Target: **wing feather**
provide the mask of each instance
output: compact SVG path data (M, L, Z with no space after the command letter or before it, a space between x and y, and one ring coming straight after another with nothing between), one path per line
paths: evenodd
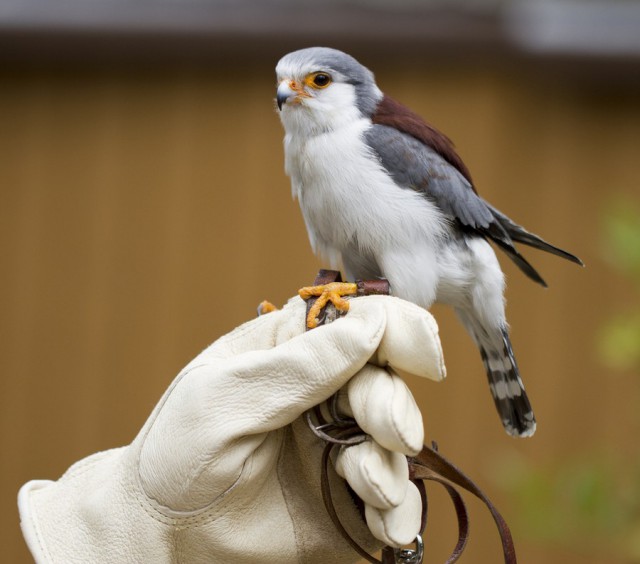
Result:
M441 209L443 213L456 222L461 229L492 240L532 280L544 286L545 282L538 272L519 252L514 245L515 241L555 254L582 265L577 257L552 245L521 227L489 204L478 195L474 187L468 170L456 152L450 140L405 107L385 96L372 120L373 124L365 133L365 140L373 153L398 185L421 192Z

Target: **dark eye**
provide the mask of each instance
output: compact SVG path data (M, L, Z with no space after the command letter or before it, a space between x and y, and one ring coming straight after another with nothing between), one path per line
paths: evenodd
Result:
M325 87L330 83L331 79L329 75L323 73L319 73L314 77L313 81L316 86L321 87Z
M309 75L306 80L307 84L315 88L320 89L325 88L331 84L332 80L331 76L324 72L316 72Z

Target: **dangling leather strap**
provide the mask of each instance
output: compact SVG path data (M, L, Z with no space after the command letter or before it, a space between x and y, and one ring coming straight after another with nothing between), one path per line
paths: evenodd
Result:
M420 534L422 534L426 525L427 515L427 503L426 492L422 481L433 481L442 485L450 496L456 512L458 523L458 538L455 548L445 564L452 564L458 561L466 546L469 533L469 519L465 504L456 487L462 488L478 497L487 507L491 513L497 526L501 539L505 564L517 564L517 560L513 540L507 523L493 504L474 482L459 469L440 454L434 443L434 448L424 446L422 451L416 457L408 458L410 479L418 487L423 499L423 515ZM321 489L325 507L335 526L352 548L363 558L372 563L383 564L397 564L393 548L385 547L382 552L382 561L373 557L354 540L341 522L333 502L329 477L330 456L333 449L344 445L344 441L349 438L364 437L362 430L353 422L349 427L343 427L336 433L331 435L336 441L328 441L323 452L321 475Z
M454 486L458 486L478 497L487 507L491 513L499 532L502 544L505 564L516 564L517 560L515 549L511 533L507 523L490 500L470 478L438 452L434 442L434 448L424 447L417 457L409 459L410 479L415 480L431 480L441 483L451 495L458 517L460 532L459 542L448 562L454 562L458 559L464 548L468 534L468 521L462 500L457 501L451 493L453 491L460 498ZM458 503L462 504L462 512Z

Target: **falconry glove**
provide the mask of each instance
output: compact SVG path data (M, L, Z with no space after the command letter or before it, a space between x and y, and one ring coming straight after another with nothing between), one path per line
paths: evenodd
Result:
M335 507L355 540L370 551L384 544L396 546L412 542L419 530L422 511L419 492L409 479L406 455L416 455L424 445L422 419L411 393L397 374L408 373L440 381L445 372L436 323L427 311L399 299L379 295L354 299L347 317L305 333L305 303L299 298L292 299L283 309L257 318L222 337L193 360L172 383L131 445L99 453L74 464L58 481L30 481L18 494L23 533L36 562L120 562L347 563L359 558L340 535L324 509L320 487L320 462L324 445L308 428L303 413L338 393L337 412L353 418L369 437L363 444L341 449L333 462L336 470L330 476ZM364 520L346 483L337 475L342 476L364 504Z

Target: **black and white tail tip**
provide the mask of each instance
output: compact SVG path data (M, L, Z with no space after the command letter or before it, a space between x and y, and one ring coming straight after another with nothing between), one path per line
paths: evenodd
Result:
M536 431L536 422L532 408L520 377L508 334L506 329L502 331L503 339L503 348L488 350L481 348L481 353L487 374L490 388L496 407L505 429L508 434L515 437L531 437Z

